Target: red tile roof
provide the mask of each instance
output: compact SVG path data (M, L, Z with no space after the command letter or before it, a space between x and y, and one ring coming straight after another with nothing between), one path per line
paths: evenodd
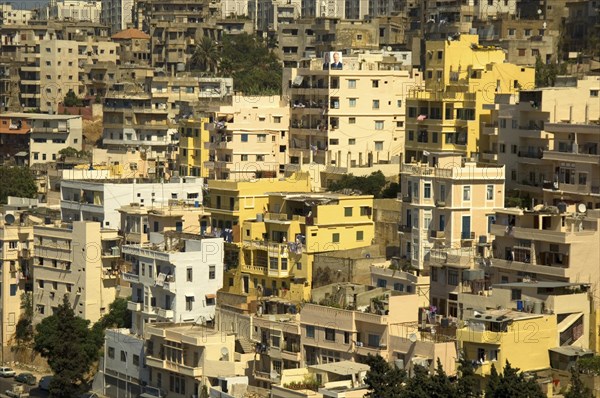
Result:
M149 40L150 36L147 34L137 29L130 28L117 33L113 35L112 34L112 39L145 39Z

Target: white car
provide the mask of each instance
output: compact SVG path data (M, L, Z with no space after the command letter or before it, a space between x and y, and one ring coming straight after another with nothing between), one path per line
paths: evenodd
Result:
M11 368L7 367L0 367L0 377L4 377L5 378L9 377L13 377L16 375L16 371Z

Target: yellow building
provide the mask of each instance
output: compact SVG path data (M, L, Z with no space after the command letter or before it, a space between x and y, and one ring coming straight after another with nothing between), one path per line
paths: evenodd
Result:
M459 348L464 352L465 358L476 362L475 374L486 376L490 374L492 363L500 374L507 360L515 367L525 372L546 369L550 367L549 357L549 349L559 346L556 315L535 314L510 310L490 310L472 316L465 327L456 330L456 336Z
M179 151L177 157L177 167L180 176L194 176L207 177L208 173L204 166L204 162L208 161L208 149L203 145L209 141L209 131L205 128L210 119L204 117L184 119L180 122L179 133L180 137L179 142Z
M480 141L480 123L489 119L489 110L483 109L483 105L494 103L495 94L515 93L522 88L532 88L534 84L534 69L505 63L505 54L501 48L479 46L477 35L462 35L455 39L432 41L426 43L425 89L413 88L407 97L406 130L406 160L420 159L425 151L432 152L452 151L475 158L483 147Z
M228 282L239 293L248 294L281 296L295 301L308 300L310 296L314 256L319 253L351 249L370 246L374 238L374 223L372 219L373 196L352 196L330 193L271 193L264 213L259 213L242 224L241 237L243 241L241 261L241 280Z

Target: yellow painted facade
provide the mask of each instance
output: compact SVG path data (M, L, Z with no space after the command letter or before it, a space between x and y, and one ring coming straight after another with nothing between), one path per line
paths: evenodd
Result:
M406 120L406 160L422 158L423 151L436 152L445 151L456 152L471 157L476 157L482 147L480 140L480 123L489 119L489 110L483 109L483 105L493 103L496 93L514 93L522 89L534 87L534 69L505 63L505 54L501 48L480 46L476 35L462 35L454 40L427 41L426 49L425 89L415 88L408 93Z
M456 330L456 336L459 346L468 360L477 361L475 373L482 376L486 376L490 374L492 363L497 370L501 374L507 360L515 367L524 372L546 369L550 367L548 350L559 346L556 315L539 315L516 312L510 310L486 311L478 318L470 319L467 326Z
M198 118L196 119L185 119L180 122L179 131L180 138L179 141L179 149L177 157L177 167L180 176L193 176L208 177L208 171L204 166L204 162L208 161L209 157L209 151L205 147L204 143L209 142L209 132L205 127L209 120L208 118Z
M295 301L309 300L311 294L312 266L315 254L319 253L358 248L371 245L374 238L374 223L372 219L373 196L350 196L334 194L299 194L275 193L269 195L268 211L244 222L241 229L242 253L240 260L240 279L233 281L234 292L241 294L264 295L276 295Z

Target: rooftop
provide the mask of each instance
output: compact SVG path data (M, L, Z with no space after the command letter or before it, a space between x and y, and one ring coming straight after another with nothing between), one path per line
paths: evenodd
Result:
M576 287L589 286L592 284L582 283L575 283L547 281L538 281L534 282L519 282L498 284L494 284L492 288L542 288L549 289L569 287Z
M148 324L149 331L152 329L158 329L167 331L172 332L179 333L187 337L196 338L203 338L213 336L219 336L226 333L214 329L208 328L204 326L193 323L174 323L167 322L163 323L156 323Z
M112 39L144 39L149 40L150 36L142 31L135 29L130 28L119 32L113 35L112 34Z
M539 314L534 314L515 311L513 310L502 309L500 310L488 310L483 312L479 312L470 319L476 321L501 322L516 320L533 319L543 317Z
M81 115L64 115L54 114L32 113L8 112L1 115L2 117L21 118L25 119L48 120L62 120L77 119L77 118L81 119Z

